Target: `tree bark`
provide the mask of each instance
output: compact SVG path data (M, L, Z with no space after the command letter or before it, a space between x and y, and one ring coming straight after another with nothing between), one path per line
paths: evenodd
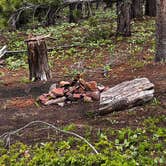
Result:
M145 9L145 15L153 17L157 16L156 15L156 1L158 0L146 0Z
M132 0L131 14L131 18L142 18L143 14L143 0Z
M29 72L30 75L29 78L32 81L44 80L46 81L51 78L50 73L48 62L47 49L46 44L44 38L45 37L37 37L35 38L31 38L27 40L28 54Z
M126 81L119 84L111 88L106 91L101 93L100 99L100 103L99 114L105 114L110 113L116 111L123 110L129 108L145 103L149 101L153 98L154 94L154 85L146 78L140 78L130 81Z
M118 15L117 22L117 35L128 36L132 35L131 34L131 29L130 31L131 27L130 29L131 25L130 26L131 18L131 4L130 0L118 0L117 3L117 17Z
M166 0L157 0L157 15L156 36L156 53L155 60L156 62L161 61L165 61L166 63Z
M74 12L76 4L75 3L71 3L70 5L69 3L69 23L76 23L76 20L74 16Z

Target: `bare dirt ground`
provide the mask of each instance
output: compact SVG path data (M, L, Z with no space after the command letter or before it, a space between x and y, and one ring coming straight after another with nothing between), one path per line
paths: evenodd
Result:
M155 97L159 103L147 103L146 105L137 107L132 109L113 113L108 115L102 116L95 116L86 112L97 110L98 106L98 103L87 104L83 103L73 103L64 107L54 106L39 106L36 102L36 98L41 94L48 91L49 86L54 82L58 82L65 79L67 80L71 78L56 77L55 72L51 81L43 83L43 82L23 84L18 82L19 78L23 76L28 76L25 71L12 72L0 67L0 70L6 73L3 78L3 84L0 84L0 134L4 133L4 132L13 130L23 126L29 122L36 120L40 120L51 123L57 126L64 126L72 123L78 126L78 132L82 133L86 125L91 126L97 129L101 128L107 128L107 127L115 129L126 127L136 128L142 125L142 123L146 118L151 117L157 117L161 115L166 115L166 64L158 64L152 63L148 64L143 67L139 68L135 68L124 63L114 66L110 72L108 78L105 78L102 73L98 71L91 73L87 73L86 78L88 80L95 80L98 82L111 87L126 80L130 80L139 77L145 77L149 78L151 82L155 84ZM38 130L34 132L34 129L31 128L25 132L23 137L21 139L29 143L45 139L47 140L48 136L47 132Z

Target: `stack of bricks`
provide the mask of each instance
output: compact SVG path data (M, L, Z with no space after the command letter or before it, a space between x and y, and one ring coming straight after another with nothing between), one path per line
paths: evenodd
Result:
M100 98L100 93L107 89L107 88L101 85L99 86L96 81L91 81L87 82L79 75L78 74L72 82L65 81L61 81L59 84L59 87L56 87L55 84L51 86L51 87L48 93L46 94L44 94L38 97L38 101L44 105L47 105L56 104L60 106L64 106L67 103L76 102L80 101L89 102L98 101Z

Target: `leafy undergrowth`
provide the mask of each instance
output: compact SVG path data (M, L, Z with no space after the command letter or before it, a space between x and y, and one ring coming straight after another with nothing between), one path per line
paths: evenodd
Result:
M101 68L110 70L114 63L127 57L129 60L128 64L134 67L138 68L142 67L148 63L153 61L154 57L155 45L155 23L154 19L144 18L140 21L132 21L132 36L127 38L119 37L115 37L116 31L116 12L113 10L109 10L106 12L100 11L96 13L96 15L78 24L73 23L71 24L67 23L63 23L59 25L44 28L42 27L35 29L31 29L19 31L11 32L3 32L3 36L5 36L5 44L7 44L9 50L26 50L26 44L24 41L29 34L40 35L47 34L51 34L52 39L48 39L47 44L49 48L55 47L57 48L49 53L49 65L54 72L57 65L58 70L59 72L59 64L62 70L61 70L63 74L69 75L77 73L79 69L75 66L72 66L72 64L79 62L83 64L84 69L92 69ZM23 67L27 69L27 56L23 54L18 55L7 58L6 63L10 70L17 70ZM66 46L66 48L62 47Z
M14 144L10 146L10 150L5 148L1 144L0 155L0 165L16 165L21 166L28 165L32 166L36 165L40 165L75 166L111 166L132 165L130 166L139 165L164 165L166 162L166 129L164 125L166 122L166 116L162 115L155 118L150 117L143 122L143 127L134 130L129 128L123 128L119 130L106 129L98 130L94 133L92 128L87 126L84 129L84 135L86 139L92 143L99 153L100 154L95 154L93 150L85 143L73 137L66 137L66 139L60 141L39 143L34 145L29 146L19 142ZM73 125L67 126L64 129L68 131L75 131L77 127ZM91 140L93 136L95 139Z
M116 16L115 11L108 10L107 12L100 12L87 20L78 24L74 24L64 23L55 27L51 27L25 30L13 32L3 32L4 40L0 43L0 47L7 43L9 50L26 50L26 43L24 43L25 38L31 33L37 35L50 34L55 39L47 41L48 47L66 46L66 48L61 48L59 47L49 53L49 61L51 69L56 79L58 74L65 75L74 75L83 70L88 70L93 69L94 71L99 68L108 71L112 70L112 65L117 64L119 59L120 62L126 61L124 67L130 70L130 66L133 69L143 68L147 64L153 62L155 49L155 23L154 19L144 18L140 21L136 20L132 22L132 37L115 37L116 25ZM106 166L116 165L114 166L129 165L165 165L166 161L166 131L165 127L166 123L166 115L155 117L150 117L143 122L140 126L138 125L136 129L126 128L116 129L108 128L106 129L87 126L82 129L84 137L95 146L99 154L94 154L93 150L88 145L77 139L72 137L67 137L55 142L41 142L35 145L26 145L22 143L16 143L11 145L9 149L4 147L3 143L1 144L0 151L0 165L32 165L32 166L36 165L83 166L95 166L99 165ZM28 72L27 67L27 56L23 54L9 57L6 59L6 63L9 70L0 71L0 75L2 79L1 83L5 85L4 77L8 80L13 76L16 81L20 82L29 83L24 74ZM154 100L154 107L159 104L160 104L158 100ZM77 132L77 126L71 130ZM118 66L118 70L122 72L122 68ZM126 77L125 73L121 73L123 77ZM113 68L113 74L117 72ZM20 72L24 76L21 79ZM117 122L111 119L113 124ZM17 72L12 70L20 70ZM120 74L116 76L120 78ZM66 129L70 129L69 125ZM55 140L58 140L55 135ZM150 111L150 108L146 111ZM24 68L27 70L22 70Z

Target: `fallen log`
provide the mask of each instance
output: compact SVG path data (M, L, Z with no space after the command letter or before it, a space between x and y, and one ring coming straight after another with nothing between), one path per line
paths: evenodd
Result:
M9 51L7 50L7 46L5 46L1 49L0 50L0 59L4 59L9 57L10 56L14 56L20 54L28 54L28 51L27 50L23 50ZM48 48L47 49L48 52L50 52L54 50L61 50L69 48L79 47L84 48L89 48L87 45L83 44L72 44L70 45L56 46ZM49 37L47 38L52 38L50 37Z
M153 98L154 94L154 84L153 84L146 78L138 78L130 81L126 81L119 84L101 93L100 98L99 114L101 115L124 109L130 108L145 103L149 101Z

